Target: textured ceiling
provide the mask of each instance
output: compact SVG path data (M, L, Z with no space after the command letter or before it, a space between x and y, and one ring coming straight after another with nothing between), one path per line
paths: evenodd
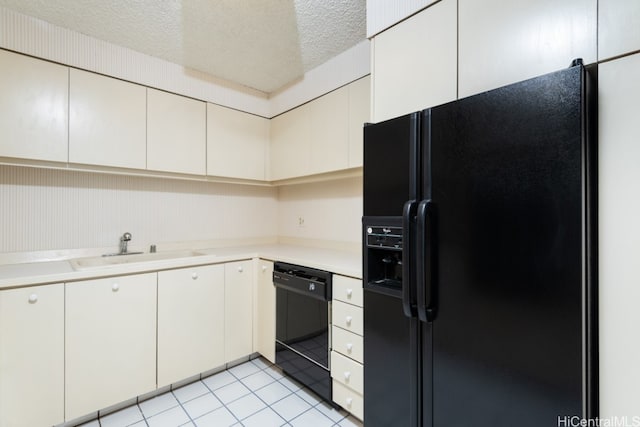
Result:
M365 0L89 0L0 0L0 6L22 13L83 34L197 70L268 93L272 93L298 79L307 71L321 64L365 39Z

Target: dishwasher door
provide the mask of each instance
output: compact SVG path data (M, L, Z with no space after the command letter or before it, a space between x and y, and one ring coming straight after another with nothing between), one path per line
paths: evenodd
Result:
M314 270L306 270L302 267L286 265L287 270L276 263L274 267L274 284L276 288L276 364L287 374L303 384L324 399L331 403L332 395L331 380L329 368L330 344L330 300L331 274Z

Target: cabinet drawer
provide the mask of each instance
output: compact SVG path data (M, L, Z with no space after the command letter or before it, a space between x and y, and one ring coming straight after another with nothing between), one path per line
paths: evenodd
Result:
M353 415L363 421L363 396L340 383L334 380L333 383L333 401L348 411Z
M363 299L362 280L350 278L344 276L334 275L332 286L334 299L338 300L361 307L363 306Z
M360 363L363 363L363 340L362 336L353 333L334 326L332 329L332 349Z
M331 355L331 375L334 380L339 382L357 392L361 394L363 393L363 365L336 352L332 350Z
M332 323L334 325L357 334L359 335L363 335L363 313L362 308L349 304L344 303L340 301L333 301L332 316Z

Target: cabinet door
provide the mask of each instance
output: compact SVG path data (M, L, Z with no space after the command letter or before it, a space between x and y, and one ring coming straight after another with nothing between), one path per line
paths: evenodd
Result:
M324 173L347 168L349 151L348 142L348 87L342 87L319 98L309 103L308 108L310 116L310 130L307 137L310 141L311 156L310 173Z
M457 95L457 8L455 0L443 0L373 38L372 78L373 121L377 122L454 100Z
M349 94L349 125L348 144L349 148L348 167L359 167L363 166L363 128L365 123L370 122L370 108L371 110L370 100L371 82L370 75L354 82L348 86Z
M252 336L253 317L252 286L252 264L251 260L225 264L225 362L229 362L251 354L253 341Z
M610 57L640 50L640 18L640 3L636 0L598 0L598 59L601 61Z
M463 97L568 67L573 59L582 58L586 64L596 62L596 44L597 0L539 0L535 1L487 0L480 2L476 0L459 0L459 98Z
M204 175L206 171L206 106L204 102L173 94L153 89L147 87L147 169L151 170Z
M224 265L215 265L158 272L158 388L217 367L224 364Z
M598 127L598 207L599 285L598 308L599 327L600 417L607 418L638 415L640 398L640 370L637 365L640 358L640 342L637 338L637 327L640 323L640 311L637 306L640 299L640 271L638 267L638 243L640 239L640 228L637 223L640 210L640 199L636 196L640 191L640 123L638 119L640 115L640 53L598 65Z
M156 314L157 288L156 273L85 281L66 284L65 339L65 413L67 421L156 389Z
M67 162L68 118L68 68L58 65L2 50L0 50L0 69L2 73L0 80L0 127L0 156L63 162Z
M270 169L270 180L278 180L309 175L312 173L310 169L311 159L309 133L310 125L308 103L272 119L271 124Z
M256 180L266 180L265 168L267 150L269 142L269 120L261 117L212 104L207 104L207 175Z
M146 88L130 83L75 69L70 69L69 124L69 162L108 166L144 169L146 165Z
M273 267L273 262L264 260L257 261L255 311L256 315L254 323L254 332L255 350L271 362L275 364L275 341L276 309L275 304L276 294L272 279Z
M21 427L56 425L64 421L64 285L57 284L28 288L0 291L0 426Z

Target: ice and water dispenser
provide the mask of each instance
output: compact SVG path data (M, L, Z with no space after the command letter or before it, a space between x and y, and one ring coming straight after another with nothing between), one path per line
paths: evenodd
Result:
M365 265L367 270L365 274L367 281L366 286L370 288L374 288L380 291L393 293L400 292L402 288L402 250L403 246L402 235L402 227L393 225L364 225L365 252Z

